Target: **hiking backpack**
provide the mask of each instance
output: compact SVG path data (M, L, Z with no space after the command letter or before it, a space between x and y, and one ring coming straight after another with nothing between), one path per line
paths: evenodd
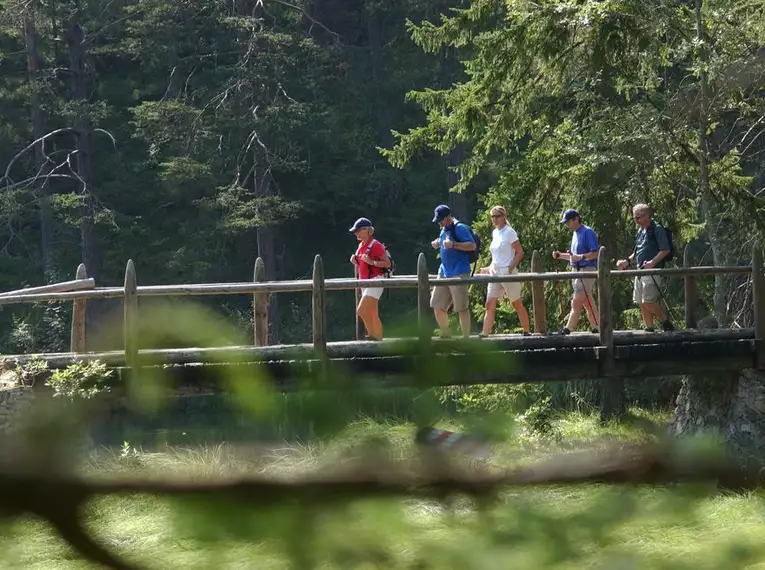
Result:
M388 268L382 268L383 273L382 274L384 277L389 278L393 276L395 272L395 263L386 246L380 242L385 249L385 253L390 260L391 264ZM368 255L370 254L372 247L377 240L372 239L366 249L365 253Z
M480 236L473 231L472 227L459 221L458 223L466 227L471 235L476 245L475 249L467 252L469 262L473 264L471 276L474 274L479 256L482 243ZM462 241L457 238L456 227L456 223L450 231L456 243Z
M663 228L666 234L667 239L669 247L669 253L661 262L662 267L664 263L670 261L674 258L675 254L675 246L673 242L673 234L671 229L657 222L654 221L655 227ZM657 240L654 233L652 233L652 239ZM635 240L637 240L638 232L635 236ZM658 242L657 245L658 248Z

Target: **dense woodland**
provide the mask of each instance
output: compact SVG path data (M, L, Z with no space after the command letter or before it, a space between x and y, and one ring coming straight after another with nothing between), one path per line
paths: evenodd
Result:
M324 255L328 277L351 276L348 254L356 243L346 230L356 217L369 215L396 260L399 274L413 274L418 251L426 251L433 272L439 262L428 244L438 229L430 222L434 205L446 202L488 238L487 205L504 204L528 254L538 248L551 270L550 249L566 249L570 236L557 222L563 207L578 207L614 257L628 254L634 229L629 210L636 201L648 201L674 232L678 250L692 243L695 264L748 263L761 229L765 102L761 97L764 31L762 7L755 3L654 0L556 2L417 0L335 2L331 0L258 1L75 0L66 2L3 0L0 24L0 186L0 287L4 290L71 278L80 260L99 285L121 284L127 258L134 258L141 284L250 280L257 255L265 260L269 279L307 278L315 253ZM4 350L59 349L66 344L68 307L3 309ZM748 283L720 278L705 284L701 310L710 325L748 324ZM306 341L308 294L272 297L272 341ZM330 295L330 338L348 338L354 333L351 295ZM381 302L388 323L415 309L414 292L388 292ZM250 300L246 296L209 300L245 328L251 318ZM626 279L619 284L615 304L624 327L638 324ZM553 326L558 313L558 292L548 284L549 319ZM505 329L517 326L516 316L505 308L498 322ZM679 304L682 284L672 283L667 294ZM477 320L484 291L475 289Z

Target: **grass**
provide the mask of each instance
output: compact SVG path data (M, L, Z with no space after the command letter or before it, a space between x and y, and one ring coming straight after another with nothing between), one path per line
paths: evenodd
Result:
M627 490L592 485L504 491L499 504L483 512L464 499L447 506L428 501L361 501L345 509L332 509L310 516L297 505L265 512L228 506L200 512L192 507L148 496L101 499L89 505L89 526L99 539L129 559L150 568L229 569L343 568L450 569L568 569L765 568L765 499L759 494L723 495L688 486ZM127 446L104 454L87 467L101 474L153 474L201 477L250 473L287 475L341 463L372 438L387 437L393 457L404 458L412 452L412 425L367 421L350 425L341 436L325 443L293 443L259 448L243 444L168 449L150 454ZM569 448L605 439L629 442L645 437L641 432L617 424L601 428L594 413L566 413L552 418L553 437L543 438L521 430L512 441L498 444L490 462L499 467L521 457ZM0 540L4 569L53 570L89 569L41 522L25 519L4 526ZM658 421L666 416L635 411ZM291 564L289 553L298 555Z

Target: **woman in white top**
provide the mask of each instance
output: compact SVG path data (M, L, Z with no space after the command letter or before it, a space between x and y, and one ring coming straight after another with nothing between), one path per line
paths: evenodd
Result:
M516 232L508 223L505 209L501 206L494 206L491 210L491 219L494 226L490 248L492 259L491 266L480 269L482 274L497 275L507 275L517 273L517 266L522 261L524 253ZM485 307L486 313L484 318L482 332L479 336L487 336L491 333L495 320L496 307L500 297L505 294L518 314L524 332L524 336L530 333L528 314L521 297L521 282L489 283Z

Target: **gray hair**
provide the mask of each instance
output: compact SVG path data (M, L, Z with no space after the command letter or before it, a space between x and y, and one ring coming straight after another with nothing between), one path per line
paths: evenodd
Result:
M649 216L653 215L652 214L652 211L649 205L642 203L638 204L633 207L633 215L639 213L643 213Z

